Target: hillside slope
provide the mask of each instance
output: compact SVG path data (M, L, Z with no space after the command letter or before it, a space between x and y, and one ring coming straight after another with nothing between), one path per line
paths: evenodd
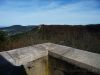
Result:
M26 26L16 25L12 25L14 26L4 27L0 28L0 30L7 32L9 35L13 35L25 32L29 31L36 27L37 26Z
M80 26L82 25L78 26L62 25L42 25L35 28L28 32L24 33L11 36L9 41L7 43L3 43L6 45L1 45L1 50L6 50L22 47L31 45L41 43L50 42L64 45L69 46L76 48L77 48L93 52L100 53L100 25L98 24L96 25L92 25Z

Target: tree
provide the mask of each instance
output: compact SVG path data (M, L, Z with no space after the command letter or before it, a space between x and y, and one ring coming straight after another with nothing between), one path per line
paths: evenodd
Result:
M0 31L0 42L2 42L6 40L7 40L7 33L3 31Z

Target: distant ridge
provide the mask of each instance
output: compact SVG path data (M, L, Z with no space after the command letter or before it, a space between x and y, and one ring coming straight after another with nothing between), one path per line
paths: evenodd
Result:
M26 32L31 30L37 26L28 26L16 25L11 25L13 26L5 27L1 27L0 30L7 32L9 35L14 35L20 33Z

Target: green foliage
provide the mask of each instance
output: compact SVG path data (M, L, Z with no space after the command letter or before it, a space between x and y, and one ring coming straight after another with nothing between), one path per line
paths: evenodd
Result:
M0 42L6 41L7 39L7 33L3 31L0 31Z
M2 46L0 48L2 50L9 50L11 49L23 47L36 44L49 42L63 45L70 46L76 48L85 50L93 52L100 53L100 25L94 25L80 26L82 25L77 26L61 25L42 25L38 27L37 27L34 29L30 31L23 33L11 36L9 41L7 41L4 43L2 43ZM3 39L4 41L4 33L2 37Z

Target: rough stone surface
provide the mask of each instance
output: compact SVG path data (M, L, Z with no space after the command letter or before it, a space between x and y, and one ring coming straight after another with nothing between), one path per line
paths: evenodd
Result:
M57 58L50 56L49 57L49 67L50 75L99 75L99 74L89 71L88 70L81 67L81 68L75 65L70 63Z
M45 44L40 44L32 46L22 48L16 49L10 51L0 52L0 56L2 57L12 64L16 66L27 65L27 63L29 63L43 57L47 56L49 52L49 55L54 57L56 58L60 58L58 59L63 60L65 61L73 64L80 67L80 68L84 68L88 70L93 72L98 73L100 74L100 54L90 52L77 49L65 46L58 45L50 43L43 43ZM5 64L7 63L4 60L3 63L1 59L0 61L0 65Z
M45 45L49 47L47 47L49 51L49 55L51 55L52 56L60 59L68 62L73 64L82 68L84 68L88 70L93 72L98 73L100 74L100 54L90 52L77 49L65 46L58 45L54 44L47 44Z
M27 73L27 75L48 75L48 57L46 56L47 57L43 57L34 61L30 62L25 65L24 66L25 69Z
M11 63L16 66L24 65L27 64L27 63L35 60L48 55L48 52L44 47L37 45L33 46L31 46L17 49L12 50L3 52L0 52L0 55L10 62Z

